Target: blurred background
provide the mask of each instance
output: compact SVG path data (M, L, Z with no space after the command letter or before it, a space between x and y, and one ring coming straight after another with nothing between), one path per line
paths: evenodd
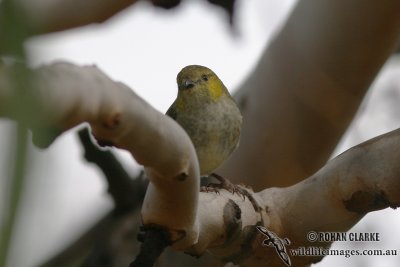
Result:
M189 64L206 65L215 71L231 92L235 91L255 65L264 48L284 21L296 0L268 0L238 1L233 28L229 25L226 12L203 1L184 1L179 7L169 11L157 8L146 2L139 2L102 24L85 26L77 29L32 38L26 45L31 65L35 66L59 60L80 64L96 65L113 79L125 83L163 114L175 98L177 93L176 76L180 69ZM63 134L49 149L41 150L29 145L28 175L23 190L8 267L30 267L37 266L56 253L78 236L112 208L112 202L107 192L102 173L94 166L86 163L82 156L83 152L74 131ZM387 63L374 83L355 120L336 150L335 155L360 142L399 127L400 120L400 58L394 55ZM352 231L359 232L380 232L381 241L373 243L336 242L332 248L400 249L399 214L395 211L387 209L366 216ZM14 137L13 122L1 119L0 127L0 219L2 214L7 179L9 175L13 150L11 146ZM398 266L400 260L399 256L344 257L340 256L327 257L317 266ZM128 171L133 174L138 173L140 169L128 153L114 149Z

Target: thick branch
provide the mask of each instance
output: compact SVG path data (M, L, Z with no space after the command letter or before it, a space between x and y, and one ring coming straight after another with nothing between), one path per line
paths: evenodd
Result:
M221 259L227 262L231 261L246 266L284 266L274 247L262 246L266 237L255 230L255 225L262 225L266 227L280 238L288 238L291 243L287 250L305 246L329 247L331 243L327 242L308 242L307 233L311 231L322 232L346 232L352 227L365 215L369 212L389 207L395 208L400 206L400 167L398 163L400 156L400 129L394 131L367 141L345 152L332 160L318 172L305 180L293 186L285 188L270 188L255 194L248 190L257 205L251 205L249 199L244 200L227 193L220 196L209 194L201 194L199 208L200 232L199 241L192 249L198 253L206 248ZM321 260L321 256L309 257L295 257L288 252L293 266L307 266Z
M43 112L35 111L31 113L42 117L36 119L43 121L55 128L65 131L85 121L90 123L94 134L97 138L129 151L138 162L144 166L151 181L144 202L142 212L144 223L159 224L170 229L185 233L185 238L181 241L190 243L198 237L195 222L197 207L199 187L199 175L197 159L193 146L189 138L182 128L171 119L155 110L126 86L121 83L113 82L94 66L80 67L65 63L58 63L42 67L34 71L36 79L36 91L31 95L25 97L35 96ZM10 102L13 97L9 77L12 69L5 67L0 71L0 104Z
M125 8L135 3L138 0L116 0L112 1L108 0L87 0L83 1L77 0L17 0L18 3L26 15L25 19L26 19L32 33L37 34L47 33L65 30L90 24L103 22L124 9Z
M259 212L249 202L238 199L229 194L224 196L228 199L219 205L219 199L223 196L200 195L199 217L201 228L198 244L194 248L207 248L221 259L248 266L283 266L281 260L273 247L263 246L262 242L267 238L255 231L255 225L262 225L266 227L280 238L288 238L291 243L288 249L293 249L303 246L328 247L331 243L324 242L308 242L307 233L311 231L322 232L346 232L352 227L365 215L369 212L390 207L395 208L400 206L400 167L398 163L400 156L400 129L394 131L367 141L345 152L329 162L319 171L305 180L293 186L285 188L271 188L252 195L259 208ZM294 257L287 252L292 262L292 266L307 266L312 263L318 262L323 257ZM237 232L227 229L236 229L241 229ZM225 221L227 217L231 218Z
M270 227L282 237L288 237L292 243L291 248L302 246L327 246L331 243L310 243L307 239L308 231L325 232L346 232L352 227L365 215L369 212L391 207L395 208L400 206L400 129L393 131L370 140L352 148L330 161L318 172L305 180L291 187L285 188L275 188L267 189L259 193L264 205L269 208L271 218L278 218L280 223ZM305 264L320 260L321 258L300 257L293 259Z
M138 1L136 0L87 0L83 1L75 0L16 0L18 6L24 14L24 18L29 26L30 34L43 34L61 31L97 23L102 23ZM220 0L207 0L211 3L222 7L228 12L230 24L233 24L233 17L235 1L233 0L228 1ZM180 4L181 0L149 0L153 5L167 9L173 8Z
M294 247L307 244L307 231L347 231L368 212L387 207L396 207L400 205L400 168L397 163L400 156L400 129L376 138L347 151L331 161L317 173L302 182L287 188L273 188L257 193L242 187L242 194L235 194L222 190L218 193L211 192L199 194L198 166L193 148L188 137L175 122L157 112L125 86L111 81L95 67L77 67L63 62L35 70L37 85L36 97L48 116L40 118L64 131L83 121L89 121L97 137L130 151L139 162L144 164L151 180L142 209L143 221L146 226L156 225L168 230L170 239L175 248L194 255L200 255L208 250L224 261L248 264L245 266L256 266L268 263L272 266L282 264L274 249L268 249L262 244L265 237L256 230L255 225L263 225L280 237L288 237ZM10 100L13 96L8 90L10 81L8 75L9 67L0 70L0 103ZM291 260L298 265L306 265L320 258L299 257Z
M290 186L314 173L326 162L351 121L369 86L386 60L397 46L400 34L400 1L386 0L382 1L366 0L345 1L329 0L300 0L282 29L265 51L256 68L237 94L237 98L244 116L241 143L237 151L221 171L223 175L251 185L258 190L272 186Z

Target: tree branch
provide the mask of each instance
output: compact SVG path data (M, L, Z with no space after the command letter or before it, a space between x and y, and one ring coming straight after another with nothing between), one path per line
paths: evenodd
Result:
M101 23L107 20L137 2L137 0L88 0L84 1L74 0L19 0L15 1L20 12L23 13L30 31L32 35L51 33L75 28L97 23ZM208 2L221 7L226 10L229 16L229 21L232 26L234 12L235 0L208 0ZM173 8L179 5L182 0L147 0L155 6L167 9Z
M238 92L236 97L243 113L243 126L240 146L219 173L236 181L250 184L257 190L273 186L290 186L313 174L327 161L355 114L368 88L384 63L398 45L400 34L400 2L389 0L380 1L368 0L343 1L329 0L314 1L310 0L300 0L283 27L265 50L257 66Z
M124 214L112 212L106 215L102 218L75 241L60 253L47 261L40 267L68 267L72 266L91 267L123 266L127 267L132 259L134 254L138 251L140 245L136 241L136 237L141 223L137 211L132 211L129 213Z
M44 111L39 114L48 116L39 118L55 128L65 131L85 121L89 122L97 138L129 151L140 164L144 165L151 182L148 188L144 202L142 213L144 223L158 224L177 231L180 239L180 231L187 235L181 240L182 244L186 242L192 243L197 237L198 232L195 223L195 219L198 201L199 183L198 161L192 144L186 133L176 122L152 108L125 85L114 82L107 77L94 66L80 67L65 63L56 63L50 66L41 67L34 71L37 88L34 95ZM10 91L9 68L5 68L0 73L0 103L10 101L13 96Z
M89 129L86 127L79 131L78 134L85 151L84 156L87 161L96 164L103 172L108 185L108 190L113 199L115 204L114 211L117 213L123 213L137 209L142 204L145 192L148 184L148 180L144 178L142 174L137 177L133 178L127 173L121 164L111 151L101 149L96 145L95 145L90 137Z
M286 188L275 188L267 189L259 193L264 206L268 207L270 218L276 218L279 223L270 228L283 237L288 237L292 243L291 247L308 246L329 246L331 243L311 242L307 241L307 233L312 230L318 232L346 232L358 222L365 215L370 212L390 207L395 208L400 207L400 167L398 163L400 156L400 128L388 133L369 140L348 150L327 163L323 168L307 179L293 186ZM296 257L295 262L309 263L319 261L323 257Z
M17 3L25 15L32 34L41 34L55 32L83 26L94 23L99 23L103 22L129 6L137 2L137 0L116 0L112 1L106 0L88 0L84 1L74 0L54 0L50 1L42 0L18 0Z
M262 246L265 236L255 231L255 225L262 225L266 227L280 238L289 238L291 250L303 246L329 247L332 243L326 242L311 242L307 240L307 233L311 231L324 232L346 232L369 212L389 207L395 208L400 206L400 167L398 163L400 156L400 129L393 131L370 140L352 148L330 161L320 170L316 174L293 186L285 188L269 188L258 193L252 194L261 209L257 213L254 207L246 206L246 201L236 199L230 195L226 195L225 206L218 207L214 201L206 198L221 198L217 196L201 194L199 216L203 221L202 225L209 226L204 231L200 231L199 240L194 249L207 247L212 253L227 262L231 261L246 266L282 266L282 262L274 248ZM291 257L292 266L308 266L321 260L323 256L307 257ZM239 232L232 231L229 235L227 229L233 225L240 225ZM227 213L231 213L229 221L221 222L221 218L227 218ZM213 238L224 236L220 239L213 239L207 234L214 232ZM230 204L238 208L227 209ZM213 221L205 221L213 218L220 218ZM201 210L207 211L202 214Z
M262 245L265 236L258 232L255 226L264 226L281 238L288 237L294 246L308 244L306 233L311 230L326 231L347 231L368 212L387 207L397 207L400 203L400 168L397 163L400 156L400 129L383 135L349 150L332 160L316 174L297 184L286 188L270 188L255 194L250 188L242 187L243 195L235 194L222 190L217 194L213 192L199 193L198 166L193 148L187 136L179 126L173 121L153 109L125 86L111 81L95 67L79 67L65 63L58 63L34 70L38 89L35 93L44 110L50 115L43 119L64 131L84 121L89 121L95 134L100 140L105 140L130 151L139 162L145 165L151 181L142 208L143 222L145 226L155 226L166 229L173 247L195 256L202 255L207 249L223 261L255 266L262 263L277 267L281 262L274 249L268 249ZM6 67L0 73L0 103L13 96L7 90L9 83ZM321 259L309 257L292 258L296 266L304 266Z

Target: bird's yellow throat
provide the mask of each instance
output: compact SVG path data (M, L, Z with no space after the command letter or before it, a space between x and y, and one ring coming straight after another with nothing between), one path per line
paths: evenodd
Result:
M223 94L224 86L220 80L214 78L209 81L209 87L210 95L213 101L215 101Z

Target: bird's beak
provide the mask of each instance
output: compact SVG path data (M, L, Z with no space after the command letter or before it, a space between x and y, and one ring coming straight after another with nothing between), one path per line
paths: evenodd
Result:
M181 89L190 89L194 87L195 85L195 83L189 79L185 80L183 83L183 88Z

